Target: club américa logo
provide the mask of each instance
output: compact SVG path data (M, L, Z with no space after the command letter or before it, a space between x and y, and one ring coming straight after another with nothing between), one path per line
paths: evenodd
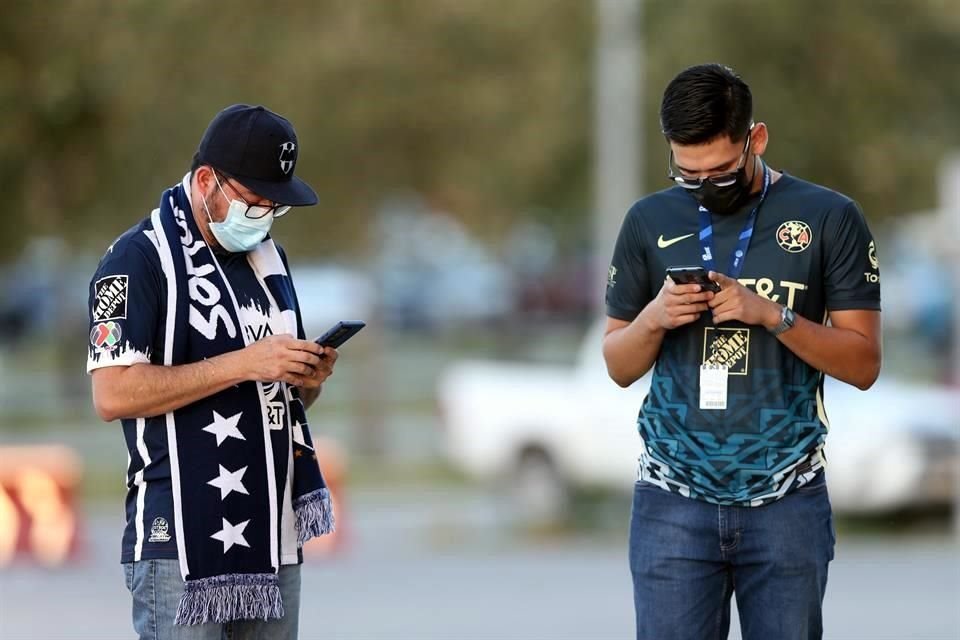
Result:
M118 347L122 334L121 328L119 324L113 321L97 323L91 331L90 338L91 344L96 348L101 350L110 351Z
M808 248L812 241L813 234L809 225L803 221L793 220L781 224L776 233L777 242L782 249L790 253L799 253Z

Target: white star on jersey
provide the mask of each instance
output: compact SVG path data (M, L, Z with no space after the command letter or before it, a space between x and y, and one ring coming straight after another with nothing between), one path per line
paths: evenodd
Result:
M242 411L229 418L225 418L216 411L213 411L214 421L209 425L202 429L215 435L217 440L218 448L226 438L230 437L245 440L245 438L237 427L242 413Z
M233 491L247 495L250 495L243 485L242 480L243 476L248 467L245 466L233 472L228 471L225 467L219 464L219 476L209 481L207 484L219 488L221 493L221 499L224 499Z
M224 554L235 544L249 548L250 546L243 536L243 532L250 520L249 519L236 525L232 525L224 518L222 518L222 529L211 535L211 538L222 541L224 545Z

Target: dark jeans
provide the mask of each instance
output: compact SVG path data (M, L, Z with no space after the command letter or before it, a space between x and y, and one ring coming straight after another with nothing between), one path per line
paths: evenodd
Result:
M828 564L833 558L835 537L824 472L817 478L774 503L759 508L719 506L673 494L645 482L636 483L629 542L638 640L726 640L730 623L730 597L735 591L743 640L809 640L823 637L821 610L827 580Z

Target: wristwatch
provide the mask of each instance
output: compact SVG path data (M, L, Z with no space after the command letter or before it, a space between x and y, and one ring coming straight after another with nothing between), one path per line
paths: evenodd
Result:
M787 331L795 326L796 316L791 308L784 306L782 310L779 324L769 332L774 336L778 336L786 331Z

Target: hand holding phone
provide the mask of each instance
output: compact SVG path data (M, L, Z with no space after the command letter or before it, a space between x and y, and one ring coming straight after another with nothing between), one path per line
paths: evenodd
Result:
M703 291L711 291L717 294L721 290L719 285L709 278L707 271L701 266L679 266L675 267L667 267L666 274L675 283L679 285L693 284L697 284L701 286Z
M325 347L330 347L335 349L339 347L365 327L365 322L359 321L340 321L323 334L314 340L319 345Z

